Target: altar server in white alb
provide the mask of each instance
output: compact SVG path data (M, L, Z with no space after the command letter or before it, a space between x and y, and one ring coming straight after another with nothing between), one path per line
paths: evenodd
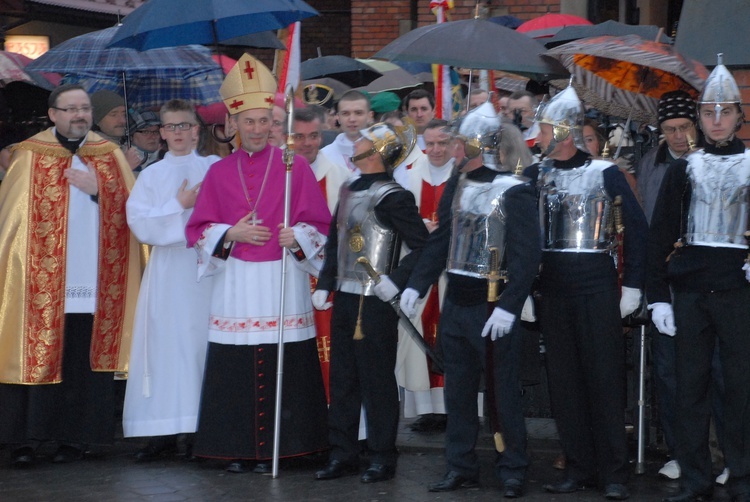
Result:
M194 149L198 134L198 122L193 108L187 101L173 100L162 106L160 135L167 142L169 150L164 159L152 165L140 175L126 205L128 223L132 231L141 242L153 246L143 279L137 306L129 375L123 415L124 437L150 437L149 445L135 454L138 461L154 460L163 453L176 450L176 434L195 432L196 428L207 343L210 300L212 281L209 276L197 282L196 252L188 247L184 229L190 216L202 181L211 164L219 160L218 156L200 157Z

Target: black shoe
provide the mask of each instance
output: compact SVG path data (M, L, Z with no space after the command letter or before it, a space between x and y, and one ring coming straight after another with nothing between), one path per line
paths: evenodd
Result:
M447 423L447 416L443 414L426 414L419 417L410 427L411 430L418 433L425 433L429 434L443 432L445 431Z
M431 492L444 492L453 491L462 488L473 488L478 486L478 483L476 479L463 476L455 471L448 471L441 481L429 485L428 490Z
M587 483L581 481L577 481L572 479L567 479L555 484L547 484L543 486L544 490L551 493L562 494L569 493L573 493L578 491L582 491L587 489Z
M316 472L314 476L316 480L326 480L335 479L344 476L356 474L359 470L357 465L333 459L331 459L323 469Z
M256 464L257 465L253 468L253 472L257 474L271 474L272 472L272 464L270 463L264 462L260 462Z
M363 474L359 480L363 483L372 483L390 480L395 476L395 466L373 463Z
M146 447L138 451L134 456L137 462L145 462L155 460L165 454L172 453L176 453L177 449L176 441L167 441L163 439L153 439L148 442ZM190 446L190 450L192 453L192 446Z
M712 499L713 493L713 489L707 489L702 491L682 490L677 494L671 497L663 499L663 502L694 502L707 501Z
M11 454L11 466L15 468L26 468L32 466L34 462L35 458L35 454L33 448L29 446L23 446L14 450Z
M606 499L613 500L625 500L629 498L629 493L626 486L622 484L615 483L611 483L606 485L604 495Z
M504 482L504 487L503 498L519 498L523 496L523 484L520 480L514 479L509 479Z
M228 464L225 468L225 471L238 474L246 473L250 469L250 465L248 461L240 459L235 459Z
M84 450L68 445L61 445L57 450L52 460L53 463L69 463L81 460L84 458Z

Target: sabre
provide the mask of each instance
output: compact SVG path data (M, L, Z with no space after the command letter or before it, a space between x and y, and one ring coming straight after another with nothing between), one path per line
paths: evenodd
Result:
M412 338L432 361L434 366L439 372L443 373L443 363L441 359L424 339L419 332L399 306L400 294L398 294L388 301L388 302L396 312L403 326ZM369 260L365 257L358 257L356 263L362 266L373 281L377 284L381 281L380 275L372 266Z
M280 306L278 340L277 373L273 444L272 477L277 479L278 473L280 438L280 430L284 353L284 326L285 298L287 266L287 253L284 249L282 253L282 263L280 297ZM292 169L294 157L293 124L294 107L293 102L293 89L291 85L286 90L285 105L288 123L288 134L286 147L283 158L286 168L284 199L284 228L288 227L290 222L290 214Z
M501 453L505 450L505 446L500 422L498 414L497 402L495 394L494 367L493 344L489 336L486 338L485 361L485 383L488 406L489 417L496 451ZM500 297L499 285L500 281L507 282L508 280L507 274L500 270L500 250L494 246L489 248L490 258L490 270L487 278L488 282L487 305L488 318L492 313Z

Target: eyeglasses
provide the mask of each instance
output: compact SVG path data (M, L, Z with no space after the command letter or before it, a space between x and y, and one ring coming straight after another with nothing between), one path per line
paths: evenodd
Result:
M91 113L93 109L91 106L75 107L62 108L53 106L51 108L64 112L72 114L80 113L87 114Z
M180 123L176 124L171 123L163 124L161 127L167 131L172 132L176 130L185 131L196 125L191 123L185 122Z
M686 133L692 130L694 126L691 122L677 127L667 126L662 126L662 132L667 135L672 135L679 131L682 133Z
M137 133L142 134L148 136L157 136L159 135L159 131L158 129L156 130L144 130L134 131Z

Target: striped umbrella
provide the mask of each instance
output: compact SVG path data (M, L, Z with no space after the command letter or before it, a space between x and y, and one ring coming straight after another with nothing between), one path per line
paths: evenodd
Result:
M620 37L608 36L585 38L549 49L545 54L559 60L574 76L573 85L583 101L606 114L656 125L659 98L667 91L684 90L696 98L709 72L702 64L682 55L671 45L645 40L635 34ZM553 86L563 88L567 83L552 81Z

